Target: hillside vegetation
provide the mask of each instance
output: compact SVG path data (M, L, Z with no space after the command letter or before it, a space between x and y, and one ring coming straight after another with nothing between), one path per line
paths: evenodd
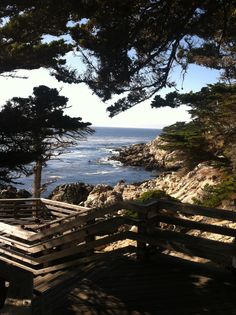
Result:
M178 122L173 125L164 128L161 138L164 142L162 148L168 151L177 151L177 159L182 159L186 170L190 171L200 163L207 162L217 168L223 170L225 175L223 180L215 188L209 185L205 186L202 200L195 200L195 202L208 206L216 207L220 205L223 200L230 198L234 198L236 193L236 112L236 84L229 84L219 83L202 88L199 92L193 93L180 94L173 92L166 95L165 99L158 97L154 98L151 106L156 107L167 106L176 107L184 104L189 106L189 111L191 115L191 122Z

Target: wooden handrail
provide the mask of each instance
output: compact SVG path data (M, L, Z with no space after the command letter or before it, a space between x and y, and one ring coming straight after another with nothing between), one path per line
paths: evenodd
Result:
M30 212L32 209L32 216L38 205L37 218L45 209L54 213L47 222L35 224L32 228L25 218L26 224L18 226L0 222L0 252L4 261L12 260L13 264L19 264L35 270L48 270L47 268L54 268L59 271L59 265L64 265L59 261L65 259L67 266L73 265L73 261L77 260L79 255L86 252L90 254L100 246L105 246L113 242L125 239L137 240L137 251L140 257L145 258L145 253L151 245L161 248L174 250L211 259L217 262L231 259L236 251L236 245L208 239L202 236L187 235L186 231L196 230L218 234L234 238L236 234L236 229L205 222L197 222L190 219L195 214L208 218L226 220L236 223L236 213L228 210L209 208L165 200L152 200L147 203L132 201L123 201L107 207L92 209L51 200L33 198L25 199L0 199L0 209L11 209L10 205L17 206ZM138 219L117 215L119 209L130 210L138 213ZM137 232L119 231L120 227L125 225L137 227ZM161 222L167 225L175 225L180 228L174 232L160 227ZM184 217L179 217L179 213L188 215ZM50 264L46 268L45 264Z
M236 253L236 245L234 241L236 235L236 231L233 227L219 225L220 220L227 220L228 224L236 222L236 213L228 210L208 208L194 205L180 203L167 200L151 200L148 204L135 201L123 201L110 206L92 209L51 200L33 198L27 199L8 199L0 200L0 276L11 282L11 287L22 285L24 290L24 280L19 280L18 273L26 276L27 290L33 294L28 300L38 299L43 302L42 295L53 294L66 287L65 281L72 282L81 271L79 266L88 272L91 265L102 259L112 258L129 253L136 253L136 257L141 261L148 259L154 254L164 250L179 252L191 256L202 257L222 266L231 267L232 260ZM223 242L215 239L208 239L204 232L212 233L227 237L228 242ZM123 247L111 246L108 253L107 247L115 242L121 242ZM194 221L194 215L200 215L205 218L199 222ZM122 209L122 214L117 213ZM212 219L209 223L208 217Z

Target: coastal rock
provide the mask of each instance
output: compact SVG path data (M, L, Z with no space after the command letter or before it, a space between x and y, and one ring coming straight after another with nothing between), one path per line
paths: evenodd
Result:
M115 160L120 162L124 165L129 166L136 166L143 167L147 170L151 170L156 169L159 167L155 160L154 155L150 153L149 149L146 146L146 144L135 144L128 147L124 148L118 150L118 155L115 155L110 158L111 160Z
M110 205L125 200L133 200L137 199L145 192L152 190L162 190L172 197L176 198L183 202L192 203L195 198L200 199L203 194L205 185L216 185L221 181L223 174L217 169L206 163L201 163L190 172L183 174L180 171L168 173L164 173L156 178L140 183L127 184L123 181L118 182L114 187L107 185L99 184L95 186L80 183L70 184L59 186L54 190L50 197L53 200L62 201L93 208L96 207L101 207L105 205Z
M181 167L183 162L178 160L177 157L178 151L169 152L163 149L165 142L158 137L147 144L135 144L128 147L122 148L118 150L118 154L114 155L109 159L120 161L123 165L130 166L136 166L143 167L147 170L176 170Z
M7 186L6 186L1 189L0 190L0 199L4 199L21 198L30 198L32 196L27 190L23 189L18 190L16 187L9 185Z
M101 207L104 205L109 205L124 200L134 200L138 198L145 192L152 190L162 190L169 195L185 203L193 203L195 199L201 199L205 192L204 188L207 185L214 186L221 182L224 176L223 172L210 163L205 162L198 165L191 171L184 170L183 161L178 160L177 156L181 156L178 151L168 152L164 150L165 144L162 139L158 137L147 144L136 144L129 147L120 149L118 155L111 158L115 160L118 160L126 165L130 165L151 168L157 168L163 171L161 175L153 179L138 183L128 184L122 180L113 187L106 185L99 185L93 186L80 183L60 186L53 193L51 198L55 200L59 200L73 203L88 207ZM227 203L221 207L226 207L234 208L235 201L231 201L231 204Z
M88 196L87 200L82 204L83 206L88 207L94 208L95 207L100 207L105 205L109 205L122 201L122 193L113 189L113 187L108 185L104 185L100 184L95 186Z
M165 170L176 170L182 167L184 162L177 157L181 154L179 150L168 151L164 149L166 144L160 137L158 137L153 140L149 142L146 144L146 148L150 153L150 154L154 156L155 161L158 163L159 167Z
M182 172L173 172L169 174L162 175L155 179L153 184L155 185L157 189L164 190L168 194L175 198L179 199L181 201L187 203L193 203L193 199L200 199L204 192L204 188L207 184L213 186L217 184L221 181L223 177L223 173L219 169L205 163L200 163L202 164L197 165L193 170L183 175Z
M77 205L84 201L88 199L89 194L93 189L94 186L88 184L80 183L73 183L71 184L67 184L61 185L56 187L50 195L49 198L50 199L58 201L67 202L73 204L77 204Z

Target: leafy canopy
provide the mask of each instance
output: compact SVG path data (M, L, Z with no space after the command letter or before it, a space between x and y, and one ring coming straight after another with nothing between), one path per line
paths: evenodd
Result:
M86 1L60 0L60 6L56 0L37 1L29 0L14 0L6 1L2 0L0 6L0 18L3 18L0 30L0 73L22 68L27 69L33 69L43 67L54 69L54 74L58 80L70 83L77 83L84 82L100 97L105 101L111 99L114 94L122 97L108 108L111 117L151 97L164 87L175 85L170 79L170 75L173 68L178 64L185 72L190 62L216 69L223 70L222 74L226 80L235 79L235 70L236 50L235 46L236 30L235 0L131 0L127 1L95 0ZM68 68L63 57L67 52L72 50L85 64L86 70ZM51 41L45 41L45 35L50 35ZM126 92L125 98L121 95Z
M184 104L190 107L189 111L193 120L188 123L180 122L168 127L164 128L162 136L167 142L166 147L170 149L179 149L187 156L187 160L195 161L195 163L208 160L216 160L230 163L235 170L236 168L236 106L236 84L229 85L217 83L203 88L199 92L180 94L174 92L167 94L164 99L157 95L152 102L152 107L158 108L164 106L177 107Z

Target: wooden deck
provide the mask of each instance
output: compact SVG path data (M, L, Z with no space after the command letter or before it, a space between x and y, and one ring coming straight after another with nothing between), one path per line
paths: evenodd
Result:
M76 287L69 293L66 307L55 310L55 314L62 315L201 315L205 314L224 315L232 315L236 314L236 279L233 279L231 272L227 272L208 265L204 265L187 261L182 259L160 255L157 260L143 263L128 259L123 259L97 263L91 268L86 276L77 283Z
M164 200L155 200L147 204L142 204L135 202L124 202L105 208L91 209L44 199L0 199L0 304L0 315L7 315L139 315L159 315L236 314L236 282L231 272L232 263L236 258L236 231L235 227L236 213L228 210L207 208ZM175 251L182 255L203 259L201 265L162 254ZM102 250L116 241L124 242L125 248L114 248L113 244L109 252ZM217 234L227 238L227 242L207 238L207 233ZM200 215L203 219L197 223L194 219L194 215ZM201 231L200 235L188 234L189 231ZM9 283L4 299L3 288ZM118 210L125 210L121 216ZM227 224L221 225L222 220ZM215 219L210 221L206 218Z

